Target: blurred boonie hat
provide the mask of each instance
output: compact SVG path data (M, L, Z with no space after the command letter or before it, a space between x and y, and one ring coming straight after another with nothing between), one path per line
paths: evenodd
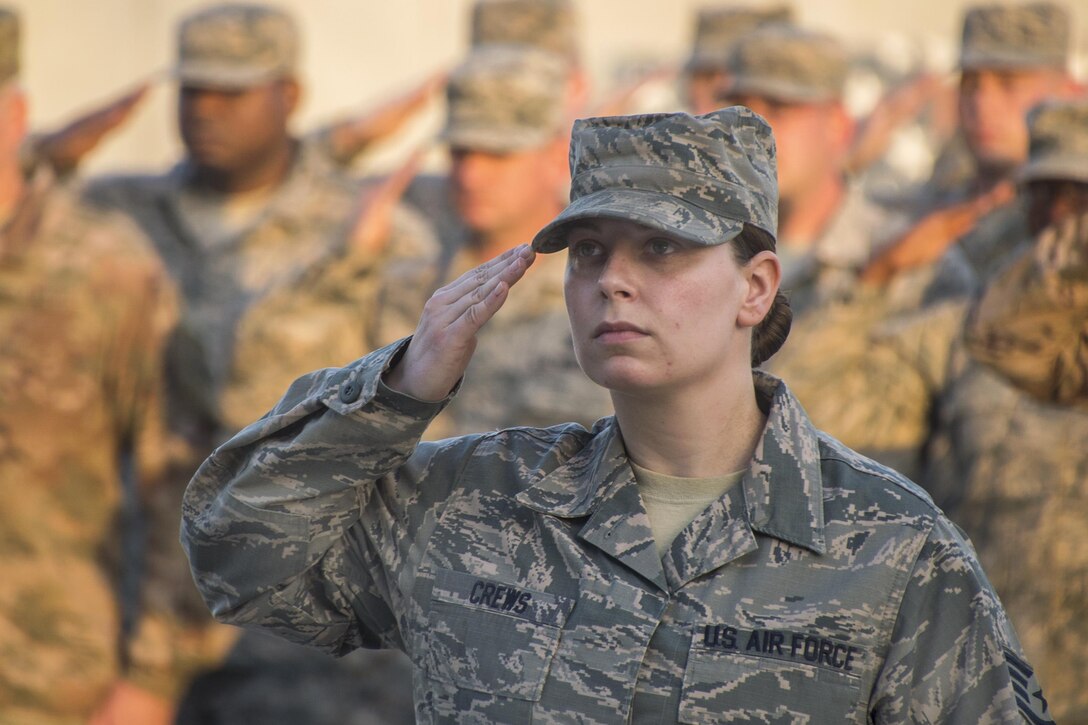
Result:
M728 93L757 95L787 102L809 103L842 99L849 68L848 56L841 44L829 36L800 28L794 25L778 24L760 28L738 40L733 49L728 65L732 78Z
M11 9L0 7L0 84L5 83L19 75L20 69L20 25L19 16Z
M579 59L579 46L577 36L577 19L572 0L478 0L473 6L471 28L471 43L473 47L491 44L513 44L526 45L557 54L569 63L577 64Z
M761 26L774 23L784 23L793 21L793 12L791 7L784 5L764 8L738 7L703 8L697 13L692 53L685 65L686 71L716 70L725 68L734 45L739 38Z
M295 75L299 51L299 33L293 18L278 8L254 4L229 4L205 9L185 18L179 25L176 76L183 85L222 88L250 88Z
M447 85L447 122L442 137L451 147L498 153L506 153L540 146L562 134L566 122L564 99L566 84L566 69L563 61L554 54L525 46L505 45L489 45L477 47L451 75Z
M531 245L539 252L555 252L567 247L566 228L574 222L598 219L615 219L635 222L708 247L730 241L749 223L776 237L778 202L775 141L769 125L762 117L745 107L735 106L699 116L682 113L589 118L574 122L570 152L571 182L570 205L536 235Z
M1046 180L1064 180L1088 183L1088 99L1049 101L1033 108L1027 117L1030 136L1029 158L1018 174L1018 181L1023 182Z
M1071 22L1068 12L1059 5L1045 2L1019 5L987 5L970 8L964 16L963 32L959 65L964 70L987 68L1009 68L1066 67L1069 61L1071 37L1069 29Z

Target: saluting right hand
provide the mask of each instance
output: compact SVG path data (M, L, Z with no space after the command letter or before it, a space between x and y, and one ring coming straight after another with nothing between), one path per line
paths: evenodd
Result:
M469 271L450 284L437 290L427 302L413 337L401 360L383 376L385 384L392 389L421 400L438 401L446 397L464 374L476 346L476 335L482 327L503 305L510 289L524 274L536 256L529 245L521 245Z
M130 117L134 109L146 96L154 81L147 80L123 95L77 118L59 130L44 135L37 140L36 154L59 173L70 172L79 166L85 156L96 148L104 137L124 124Z

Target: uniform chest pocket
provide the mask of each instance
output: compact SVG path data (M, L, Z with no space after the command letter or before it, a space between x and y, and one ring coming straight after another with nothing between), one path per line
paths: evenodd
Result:
M572 599L523 587L516 584L449 570L438 570L432 592L423 656L424 665L430 678L462 688L529 701L539 700L550 665L556 651L563 625L574 603Z
M862 704L862 680L871 654L866 650L838 639L782 630L745 630L725 625L704 625L694 631L681 696L678 720L683 723L753 722L766 723L826 722L843 723L866 722L865 709Z

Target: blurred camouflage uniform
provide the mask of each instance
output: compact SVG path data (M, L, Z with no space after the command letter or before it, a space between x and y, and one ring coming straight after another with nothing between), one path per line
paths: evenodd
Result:
M45 169L28 176L23 197L0 226L0 511L0 576L0 724L9 725L84 723L123 678L158 696L169 697L209 654L205 642L152 598L138 601L150 589L140 579L143 517L166 465L186 451L164 432L162 370L164 341L177 319L175 290L149 244L126 219L89 208L59 186ZM19 71L19 21L12 12L0 9L0 92L8 92ZM177 647L166 653L156 646L157 635L166 627L178 635Z
M991 257L972 267L983 274L978 280L987 308L1006 305L1011 316L989 318L991 339L978 340L973 348L964 344L963 330L968 299L934 306L886 327L879 354L894 351L905 364L894 367L896 384L880 392L893 404L909 380L935 402L923 481L941 507L968 533L1021 638L1025 651L1036 663L1050 695L1054 717L1061 722L1084 722L1088 699L1082 685L1088 672L1088 630L1081 616L1088 602L1088 550L1081 533L1088 528L1088 504L1083 484L1088 478L1088 411L1035 399L983 364L988 357L974 357L973 349L1002 352L1003 322L1034 330L1019 353L1020 361L1044 366L1036 375L1045 378L1056 346L1034 349L1051 333L1064 329L1078 316L1076 275L1084 260L1069 245L1075 235L1067 235L1057 254L1043 257L1023 242L1003 256L1017 260L1004 273L992 258L1000 255L999 244L991 248ZM1032 152L1024 179L1062 178L1062 168L1075 168L1076 133L1069 127L1061 135L1049 124L1065 116L1061 105L1053 117L1035 114L1032 124ZM1056 325L1043 324L1030 306L1040 292ZM1059 151L1040 140L1040 133L1061 147L1069 138L1069 147ZM1051 306L1059 299L1073 304L1061 314ZM1026 293L1018 302L993 295ZM1043 235L1044 245L1056 240L1053 228Z
M438 420L429 435L441 436L490 430L521 424L545 426L574 420L588 426L612 410L608 393L587 379L575 360L563 294L564 258L538 259L503 308L480 332L471 369L456 400ZM454 148L509 153L540 147L555 140L563 131L563 71L552 56L526 48L493 46L479 48L452 74L448 88L448 119L442 138ZM442 275L449 282L480 263L471 239L465 241Z
M1014 381L1018 386L1042 400L1063 404L1084 404L1088 399L1088 246L1088 215L1081 213L1056 228L1047 230L1032 250L1027 250L992 280L970 318L967 333L972 355ZM1031 131L1031 159L1019 175L1021 183L1050 180L1071 182L1088 187L1088 103L1080 101L1046 103L1034 110L1028 120Z
M951 356L947 383L940 402L927 485L974 541L979 555L1018 628L1026 651L1037 659L1053 700L1053 713L1061 722L1088 722L1088 695L1082 686L1088 676L1088 629L1082 616L1088 603L1088 549L1082 533L1088 529L1088 496L1083 485L1088 478L1088 411L1065 403L1076 401L1078 380L1083 380L1083 346L1075 341L1083 336L1088 300L1084 285L1087 236L1082 215L1044 232L1034 248L1023 246L1013 263L985 284L983 301L968 332L969 345L957 344ZM1031 158L1021 173L1021 181L1072 180L1088 181L1085 172L1088 107L1082 102L1045 105L1030 116ZM1013 381L1025 379L1041 396L1041 400L1017 388ZM983 363L1012 369L1012 379L1000 376Z
M131 216L151 239L183 293L183 320L172 340L168 365L172 428L189 440L201 457L276 402L283 388L302 370L343 364L367 349L411 333L433 283L437 244L425 222L407 208L396 209L390 240L381 252L356 246L352 233L361 196L361 185L330 169L301 145L286 176L238 227L223 229L216 219L231 197L195 185L193 161L185 159L163 175L102 178L90 183L86 196L103 207L120 210ZM227 5L200 11L180 25L178 75L182 83L203 87L249 88L294 75L298 42L294 21L280 11L257 5ZM174 586L196 599L170 524L157 531L158 566L164 579L175 573ZM325 672L280 647L278 661L292 668L294 682L308 684L305 706L336 697L321 687ZM159 502L162 515L175 522L182 491L180 479L171 499ZM382 679L390 693L405 692L396 668L385 662ZM254 709L278 685L270 678L248 708ZM341 665L373 672L376 665L356 662ZM252 658L247 673L258 672L262 663ZM294 711L275 713L281 723Z
M28 179L24 196L0 228L0 507L3 511L0 602L0 724L84 722L123 676L162 695L179 673L143 660L131 645L135 603L129 599L133 562L121 550L139 483L146 494L164 464L167 453L161 420L162 347L176 316L173 290L160 264L138 232L123 219L92 211L55 185L45 170ZM0 8L0 90L6 91L18 72L18 18Z
M418 437L444 403L426 403L392 391L379 378L405 348L403 342L375 352L347 368L316 372L297 381L270 416L249 426L203 465L187 491L183 537L198 584L216 616L338 653L365 646L401 647L413 658L419 722L568 722L574 713L585 723L735 720L841 722L1016 722L1028 713L1047 723L1037 688L1002 609L966 540L917 486L815 431L784 383L755 372L754 389L768 420L744 478L694 519L659 558L615 418L590 430L574 425L543 429L523 428L423 444ZM750 114L729 110L712 117L646 116L577 122L574 199L558 222L619 214L702 238L731 239L746 223L775 225L774 173L769 128ZM561 248L563 236L550 226L533 242L541 252ZM652 149L682 146L690 138L690 157L661 158ZM706 153L714 154L716 175L706 175ZM744 179L743 194L721 178Z
M147 661L122 630L122 618L134 615L133 593L126 591L133 562L123 550L123 515L138 493L123 486L122 475L148 489L163 465L161 390L162 347L176 314L168 278L140 235L124 221L91 211L41 177L0 233L0 495L3 511L3 586L0 591L0 724L84 722L122 676L163 696L179 685L172 662ZM134 660L126 673L124 659Z

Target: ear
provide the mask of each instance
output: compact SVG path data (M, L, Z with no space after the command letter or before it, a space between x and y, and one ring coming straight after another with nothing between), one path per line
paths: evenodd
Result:
M742 267L741 271L747 284L746 291L738 312L737 325L743 328L753 328L763 321L773 305L781 280L781 266L776 254L770 251L762 251L755 255Z
M285 105L286 117L290 118L295 112L300 104L302 93L301 85L296 78L287 78L282 81L282 91Z
M844 154L852 147L857 133L857 124L855 120L850 114L843 103L838 102L833 105L833 110L830 116L830 135L839 150Z
M26 95L19 86L13 83L0 89L0 137L4 139L5 149L17 149L25 138L27 132L28 106Z

